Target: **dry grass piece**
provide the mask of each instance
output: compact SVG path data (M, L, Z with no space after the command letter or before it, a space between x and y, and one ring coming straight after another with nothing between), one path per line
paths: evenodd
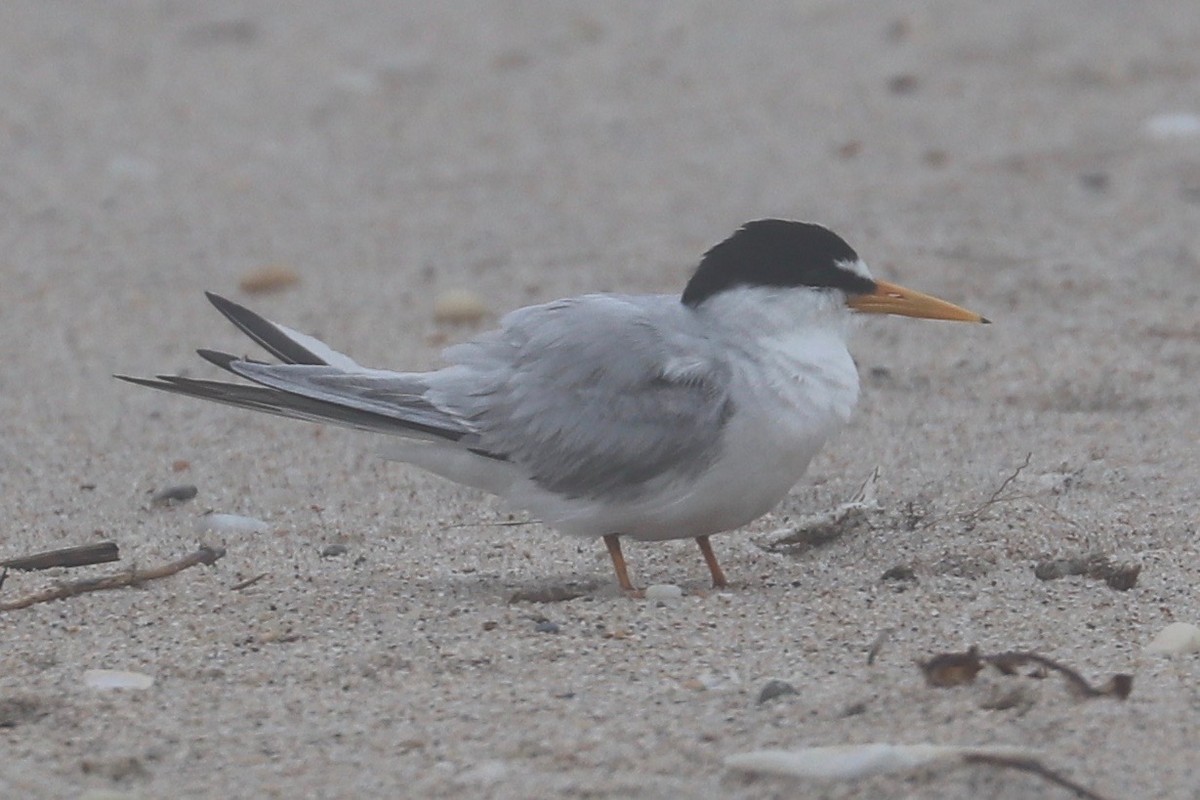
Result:
M270 575L270 572L265 572L239 582L229 588L233 591L239 591L250 587Z
M961 520L965 523L973 522L985 511L990 507L998 503L1018 498L1002 496L1006 490L1017 478L1024 469L1028 468L1031 462L1032 452L1028 452L1022 463L1009 475L1005 479L986 501L975 509L960 516Z

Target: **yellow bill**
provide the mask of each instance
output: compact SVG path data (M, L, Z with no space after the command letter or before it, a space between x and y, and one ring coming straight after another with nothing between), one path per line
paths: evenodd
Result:
M921 318L982 323L987 323L991 321L978 314L938 298L882 280L877 280L875 291L867 294L851 295L846 302L849 307L862 313L889 314Z

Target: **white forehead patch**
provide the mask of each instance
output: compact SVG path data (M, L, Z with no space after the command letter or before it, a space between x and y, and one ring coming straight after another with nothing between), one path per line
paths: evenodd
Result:
M839 261L835 262L838 267L844 269L869 280L874 280L865 262L860 259L853 261Z

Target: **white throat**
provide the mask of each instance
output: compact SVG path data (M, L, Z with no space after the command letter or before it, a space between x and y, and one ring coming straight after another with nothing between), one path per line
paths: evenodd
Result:
M809 431L816 427L832 430L847 420L857 400L859 388L858 372L846 346L855 322L852 311L845 305L845 296L840 291L799 288L741 287L709 298L697 312L706 315L710 325L730 354L730 363L743 379L737 383L761 402L778 403L781 410L785 408Z

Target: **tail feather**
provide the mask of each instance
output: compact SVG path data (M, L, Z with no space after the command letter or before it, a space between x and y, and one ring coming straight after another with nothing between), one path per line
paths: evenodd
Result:
M235 375L239 374L232 365L237 362L252 364L261 364L265 365L268 362L263 362L243 357L238 357L224 352L201 348L196 351L196 353L210 363Z
M425 400L426 386L420 375L369 370L314 338L272 322L216 294L206 293L213 305L236 326L282 362L280 366L207 349L197 351L202 358L220 368L257 384L249 385L165 375L149 378L116 375L120 380L176 394L195 397L247 409L308 421L327 422L351 428L433 441L453 442L481 455L490 455L477 449L478 436L467 422Z
M417 436L434 440L462 442L469 445L467 432L450 430L342 405L279 391L266 387L187 378L178 376L160 375L153 379L121 375L115 375L119 380L176 394L204 399L232 406L305 421L331 423L364 431L400 435Z
M328 362L285 333L280 326L240 305L212 292L205 292L206 296L215 308L244 333L273 355L288 364L326 365Z

